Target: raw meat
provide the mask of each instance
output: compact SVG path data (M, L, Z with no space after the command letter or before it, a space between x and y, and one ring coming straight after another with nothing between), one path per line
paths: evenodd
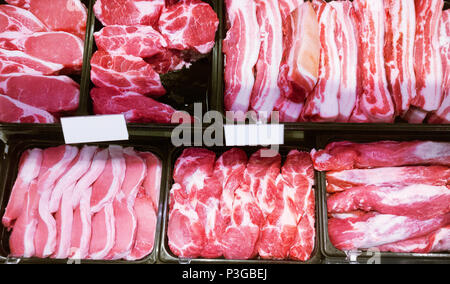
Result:
M168 105L163 104L150 98L144 96L140 94L131 92L121 93L113 89L105 88L95 88L91 90L91 97L93 101L94 113L99 114L124 114L128 123L168 123L166 124L172 123L171 119L176 112L173 108Z
M283 22L287 19L287 17L291 15L291 13L295 11L298 7L304 3L304 1L302 0L278 0L279 4L279 6Z
M106 205L109 205L113 202L114 198L121 188L125 177L126 164L125 159L123 155L123 148L120 146L111 145L109 148L109 159L102 174L100 176L95 182L92 187L91 206L91 212L92 214L100 212Z
M4 75L7 74L21 73L31 75L31 74L54 75L59 73L64 67L62 64L58 64L39 59L29 55L21 51L12 50L0 49L0 74Z
M56 229L57 234L56 237L56 245L55 250L51 258L60 259L67 259L70 254L72 233L72 229L74 216L74 212L72 204L72 197L73 189L76 183L69 184L65 189L61 197L58 211L55 213Z
M281 164L281 158L280 154L270 150L261 149L250 157L245 174L245 179L250 191L254 197L257 204L261 210L265 218L273 211L276 205L276 198L278 190L276 184L276 180L280 172Z
M63 31L71 33L83 38L84 38L85 34L87 18L87 10L80 0L60 0L56 2L53 0L7 0L8 3L27 9L43 22L48 28L54 31Z
M384 61L384 54L383 50L385 39L385 25L386 19L383 0L354 0L353 5L355 11L357 22L356 26L359 35L359 48L360 54L359 58L361 93L357 100L356 108L351 121L356 122L391 123L394 121L394 106L391 95L389 92Z
M407 112L403 117L404 120L408 121L408 123L413 124L422 124L425 120L428 114L429 113L421 109L411 106L409 110Z
M313 92L309 94L305 106L303 116L311 121L322 122L328 122L335 121L339 114L338 95L341 77L341 66L338 47L335 38L337 31L336 10L329 4L321 0L315 2L317 14L319 22L320 54L320 58L318 78L317 84Z
M171 49L166 49L166 51L153 56L149 58L145 58L145 61L152 66L153 69L159 74L165 74L174 71L178 71L184 68L189 68L192 64L188 59L185 52Z
M91 224L90 201L92 188L84 188L81 193L80 200L77 207L76 205L73 215L72 232L70 246L71 246L70 251L69 257L73 259L85 259L88 257L91 238Z
M157 212L159 207L159 200L161 184L162 172L162 163L160 159L152 153L147 152L143 153L138 153L144 161L146 166L145 178L142 185L144 189L146 196L149 197L152 202L153 206L155 212Z
M411 104L427 112L436 111L439 107L442 101L442 84L443 74L441 57L440 53L439 36L439 26L441 18L444 1L440 0L429 0L419 1L415 0L415 4L417 28L416 27L415 48L414 56L415 60L415 71L417 79L417 94Z
M219 24L219 20L216 14L210 5L200 0L190 0L188 1L182 1L177 4L166 7L162 10L161 16L159 20L159 29L163 35L168 38L169 47L178 50L192 50L202 54L208 54L214 46L215 42L215 35Z
M80 94L79 85L70 78L66 76L50 76L36 75L14 74L10 74L8 75L0 75L0 92L23 103L36 107L56 115L75 111L79 105Z
M97 19L101 21L104 26L115 25L125 25L129 26L142 25L150 25L154 26L157 25L161 12L165 5L164 0L155 0L151 1L145 0L97 0L94 6L94 11Z
M26 204L27 203L23 203L33 181L38 177L40 169L42 163L43 155L42 150L38 149L31 149L33 150L28 150L22 154L21 159L19 165L19 173L11 192L7 207L6 206L5 212L2 218L2 222L4 226L10 229L13 227L15 221L21 214Z
M391 186L395 185L402 186L418 184L426 184L440 186L444 186L450 181L450 168L439 166L432 166L426 167L421 166L417 167L403 167L371 169L359 169L336 172L327 172L327 192L337 192L347 190L357 186L365 187L373 185L376 186Z
M134 211L136 216L137 222L136 238L131 253L127 256L126 260L138 260L142 259L147 256L153 251L157 221L157 216L152 206L152 201L147 197L141 195L137 197L134 206Z
M421 141L403 142L386 141L364 144L343 141L331 143L323 150L319 151L313 150L311 154L316 171L339 171L357 168L391 167L411 165L437 165L450 166L450 143L440 142Z
M91 240L89 250L89 258L95 260L101 260L105 258L114 246L115 242L115 219L114 215L113 202L107 204L97 213L92 217L91 230Z
M338 34L336 38L339 53L339 57L341 64L341 76L338 97L339 114L336 121L342 123L348 122L356 106L356 101L358 89L358 59L359 53L358 48L356 26L355 27L356 18L353 6L350 1L340 2L334 1L329 4L335 9L336 13L337 28Z
M327 201L329 213L344 213L359 210L363 210L368 212L375 211L384 214L389 214L409 217L426 220L445 214L450 213L450 189L445 186L436 186L421 184L415 184L406 186L369 186L355 187L344 192L335 194L329 197Z
M24 9L17 7L9 5L0 5L0 33L8 32L9 31L16 32L20 32L24 34L32 34L36 32L42 32L47 31L47 27L34 15L30 12Z
M284 35L283 42L283 58L281 63L278 84L282 95L296 103L303 103L306 97L314 88L318 80L320 53L319 26L317 16L310 2L308 2L302 4L289 15L284 22L283 31ZM290 116L289 111L285 114Z
M261 44L260 35L260 30L256 14L256 3L252 0L226 0L228 27L227 35L223 42L223 52L225 55L225 72L224 76L225 88L225 107L226 111L239 112L242 117L249 109L252 90L254 86L255 79L253 70L258 60L258 56Z
M105 27L100 31L94 34L96 44L98 48L106 51L111 54L120 54L131 55L144 58L151 57L159 53L164 53L168 44L165 38L157 31L150 26L123 26L115 25Z
M302 112L304 107L304 103L303 102L299 103L295 103L295 102L283 96L280 96L275 106L275 111L278 111L279 119L280 122L286 122L284 123L301 121L302 120L301 115ZM275 121L274 120L275 113L272 117L271 121Z
M125 179L124 180L121 189L120 199L125 199L128 204L133 205L137 195L142 186L144 181L147 177L147 166L143 158L135 152L133 148L124 148L124 154L126 165ZM156 176L148 177L149 179L153 178L157 179L158 178L157 174Z
M0 95L0 122L17 123L55 123L56 121L55 117L49 113L45 111L26 104L20 102L7 96Z
M63 73L72 73L81 71L83 61L84 43L81 39L69 33L63 32L47 32L28 34L23 34L19 32L9 32L0 34L0 46L5 49L22 51L28 55L41 60L45 62L49 62L64 66Z
M148 95L154 97L159 97L167 93L161 83L159 75L154 71L152 67L141 58L128 55L111 55L104 51L96 51L91 60L91 81L98 87L112 88L120 92L135 92L144 95Z
M282 21L278 1L274 0L256 0L258 24L260 28L261 46L259 53L259 57L256 66L256 77L251 96L251 106L252 110L256 111L258 115L258 119L262 121L267 121L275 107L275 105L280 96L281 92L278 86L278 79L279 71L283 54L283 38Z
M37 188L39 201L38 204L38 221L34 238L35 252L35 256L41 258L47 258L55 252L57 235L56 222L49 208L50 197L55 184L58 180L66 171L78 154L78 150L76 147L68 146L59 146L61 147L49 148L43 151L43 161L39 175Z
M380 251L388 252L405 253L421 253L444 252L450 252L450 226L446 226L426 236L402 241L396 243L388 244L378 247Z
M403 115L408 111L412 99L416 97L416 80L414 66L414 53L416 26L416 22L415 5L414 0L399 1L393 0L385 0L386 20L386 31L384 51L386 71L388 80L389 88L393 98L397 115Z
M442 18L440 26L440 37L441 55L443 66L444 75L443 86L444 97L439 109L433 115L429 120L430 123L436 123L450 124L450 10L443 11Z
M76 184L79 179L84 176L91 166L92 160L98 149L98 147L92 146L85 146L80 151L79 157L64 175L59 179L54 188L51 194L50 202L49 207L51 213L56 213L60 207L62 195L67 191L72 191ZM72 194L69 194L70 198L72 198Z
M450 214L444 215L428 220L419 220L403 216L386 215L374 213L369 213L359 217L352 217L343 219L333 218L328 220L328 228L330 239L334 246L339 249L345 251L356 249L366 249L409 239L423 236L437 230L443 226L447 225L450 220Z

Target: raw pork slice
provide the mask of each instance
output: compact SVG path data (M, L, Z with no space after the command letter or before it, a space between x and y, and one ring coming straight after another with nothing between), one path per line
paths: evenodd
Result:
M331 242L337 248L344 251L356 249L366 249L376 247L387 244L423 236L437 230L443 226L447 225L450 220L450 214L444 215L428 220L419 220L403 216L386 215L374 213L370 213L357 217L353 217L341 219L335 218L329 219L328 224L328 229Z
M104 51L96 51L91 60L91 80L96 86L101 87L111 88L121 92L135 92L144 95L148 95L154 97L159 97L167 93L161 83L159 75L154 71L152 67L141 58L128 55L111 55Z
M100 260L105 259L108 254L114 246L115 242L115 219L114 214L113 203L111 202L103 207L99 212L93 215L91 223L91 240L89 250L89 258L95 260Z
M278 0L282 19L284 22L290 14L295 10L302 4L305 2L302 0Z
M147 173L147 165L142 157L132 148L124 148L124 155L126 164L126 168L125 177L121 190L120 199L126 199L127 203L133 205L137 195L142 186ZM156 176L151 178L157 178Z
M356 187L341 193L335 194L327 198L328 210L329 213L344 213L359 210L363 210L367 212L374 211L384 214L391 214L401 216L407 216L419 219L430 219L450 212L450 189L445 186L436 186L421 184L414 184L414 185L395 187L397 186L372 186Z
M94 34L96 44L98 48L106 51L111 54L113 53L131 55L144 58L151 57L159 53L164 53L168 44L165 38L157 31L150 26L125 26L115 25L105 27L100 31Z
M115 25L125 25L129 26L142 25L147 25L156 26L162 10L165 5L164 0L155 0L151 1L145 0L97 0L94 6L94 11L97 19L101 21L104 26Z
M401 142L387 141L362 144L344 141L332 143L326 146L325 150L318 151L314 150L311 153L316 171L339 171L360 168L389 167L412 165L437 165L450 166L450 143L425 141Z
M5 2L24 8L28 9L47 26L50 30L57 31L65 31L76 35L84 39L87 19L87 10L80 0L60 0L56 1L52 0L8 0Z
M141 195L137 197L133 209L135 213L137 221L137 225L136 236L134 244L131 253L125 258L128 260L138 260L142 259L147 256L153 251L157 221L157 216L152 206L152 201L147 197Z
M27 54L41 60L57 64L64 65L64 73L72 73L77 71L81 71L83 61L84 43L81 39L69 33L63 32L48 32L36 33L29 35L16 32L9 32L7 33L0 34L0 46L5 49L16 50L22 51Z
M3 225L8 228L12 228L14 222L22 213L25 203L23 203L33 181L38 177L40 169L42 163L43 155L42 150L38 149L31 149L33 150L28 150L22 154L19 165L19 173L14 185L4 214L2 220Z
M9 5L0 5L0 33L9 31L16 32L20 32L24 34L32 34L36 32L43 32L48 30L46 26L34 15L30 12L24 9L17 7Z
M78 204L75 208L73 215L72 232L70 246L70 252L69 257L73 259L85 259L88 257L91 237L91 219L92 217L90 211L90 200L92 188L85 188L81 193L80 200Z
M154 210L157 212L159 207L159 200L161 184L162 172L162 165L161 161L157 156L152 153L147 152L143 152L138 154L144 159L146 166L145 178L142 185L144 189L146 196L152 200Z
M64 67L62 64L58 64L39 59L29 55L21 51L13 50L0 49L0 74L4 75L7 74L21 73L31 75L31 74L54 75L59 73Z
M91 90L91 96L94 108L94 113L99 114L124 114L128 123L171 123L172 117L176 112L176 110L169 106L137 93L129 92L121 93L113 89L107 88L95 88Z
M337 16L335 9L324 1L320 0L315 2L317 14L319 22L320 52L319 75L317 84L313 92L308 95L304 110L303 117L315 122L331 122L336 120L339 114L338 95L341 77L341 65L338 48L335 37L337 30L337 24L336 20Z
M417 24L416 28L415 47L414 57L415 61L415 71L417 79L417 94L411 104L427 112L435 111L439 108L443 98L442 91L442 84L443 76L442 63L440 51L439 34L439 29L444 2L443 0L425 0L421 1L415 1L416 19Z
M287 123L292 122L297 122L302 120L301 116L304 106L304 102L298 103L295 102L283 96L280 96L275 106L274 110L278 112L279 117L279 121ZM275 122L275 120L273 116L271 121ZM274 116L276 115L275 113Z
M10 74L8 75L0 75L0 92L12 98L24 103L44 110L53 114L59 114L76 111L79 105L80 94L79 85L70 78L66 76L50 76L36 75L14 74Z
M215 35L219 24L219 20L216 14L210 5L200 0L192 0L188 1L182 1L177 4L169 6L163 9L159 21L159 31L168 38L170 48L181 50L193 50L201 54L206 54L210 52L214 46L215 42Z
M225 72L224 76L225 88L225 111L240 112L241 117L249 110L251 95L255 80L254 74L253 70L257 62L260 48L260 31L256 13L256 3L252 0L226 0L227 18L229 25L227 35L223 42L223 52L225 56Z
M278 82L282 95L298 103L303 103L306 97L314 88L317 82L319 70L320 51L319 26L317 16L310 2L301 5L287 17L284 23L284 37L283 42L284 46L284 50Z
M60 259L67 259L70 255L72 232L73 222L74 216L74 212L72 204L72 200L73 190L75 186L75 183L68 185L65 189L61 197L59 208L55 214L56 228L57 232L56 243L55 251L51 258Z
M0 95L0 121L10 123L55 123L56 121L55 117L49 113L44 110L40 109L34 107L20 102L7 96Z

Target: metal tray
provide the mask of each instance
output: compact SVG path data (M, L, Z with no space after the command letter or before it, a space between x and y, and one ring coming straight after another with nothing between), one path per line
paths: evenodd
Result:
M326 189L326 174L323 172L316 172L317 181L317 185L319 197L317 202L320 204L319 213L321 236L321 246L322 254L327 258L327 262L332 263L368 263L375 260L373 253L363 252L357 260L351 260L347 254L333 246L329 238L328 227L327 194ZM339 141L350 141L354 142L365 143L388 140L393 141L413 141L417 140L428 141L435 141L450 142L450 132L438 134L413 132L397 134L399 133L375 133L370 134L366 133L363 134L355 132L336 134L326 134L318 135L316 139L317 150L325 148L329 143ZM450 263L450 253L432 253L428 254L406 253L401 253L381 252L381 263Z
M173 179L172 177L174 165L177 159L185 148L174 148L170 151L169 162L165 165L169 168L166 169L167 175L166 181L165 200L163 214L163 219L161 231L160 253L159 257L161 262L166 263L179 263L202 264L317 264L322 263L323 259L321 253L319 238L320 233L321 233L319 225L320 223L318 219L320 215L317 213L319 212L318 191L315 189L316 205L316 244L311 259L305 262L286 260L279 261L273 260L253 259L255 260L227 260L223 258L217 259L195 259L189 260L181 259L174 255L171 251L168 244L168 238L167 233L169 217L169 200L170 190L173 184ZM280 147L280 152L284 161L289 151L294 149L306 151L310 151L312 146L304 141L298 141L294 143ZM214 147L207 149L211 150L217 154L217 158L226 151L233 147ZM243 147L248 156L249 157L259 149L259 147Z
M26 139L20 136L9 139L7 153L1 152L0 175L5 178L0 179L0 215L3 216L7 203L8 203L12 188L18 173L18 164L22 153L28 149L33 148L46 148L65 144L62 139L58 134L54 134L54 139L44 139L37 137L27 137ZM162 172L160 196L156 227L154 248L151 254L142 260L134 261L116 260L118 261L98 260L81 260L81 263L88 264L153 264L157 262L159 253L160 243L160 232L164 201L166 180L167 156L167 150L162 142L157 140L150 142L137 139L131 139L130 141L121 143L100 143L88 144L103 147L113 144L128 147L133 147L137 150L142 151L148 151L154 153L161 159L163 168ZM31 264L58 264L73 263L73 260L61 260L46 258L47 259L31 258L9 258L9 240L10 232L0 224L0 262ZM0 151L4 147L0 144Z

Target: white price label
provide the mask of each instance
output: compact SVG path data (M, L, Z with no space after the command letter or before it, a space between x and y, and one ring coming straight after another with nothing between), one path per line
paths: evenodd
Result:
M62 128L66 144L73 144L99 142L118 141L129 140L129 135L124 115L98 115L96 116L70 117L61 119Z
M259 146L280 145L284 145L284 125L274 124L257 124L253 125L224 125L225 132L226 146Z

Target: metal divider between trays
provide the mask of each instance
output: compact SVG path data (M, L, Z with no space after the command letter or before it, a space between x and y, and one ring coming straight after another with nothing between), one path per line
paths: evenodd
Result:
M427 141L450 142L450 132L444 133L412 132L405 133L392 132L378 133L371 133L347 132L331 134L320 134L316 136L316 141L317 149L324 149L326 145L332 142L344 141L348 141L360 143L367 143L387 140L394 141L413 141L418 140ZM331 242L329 238L328 225L327 194L326 187L327 189L326 172L316 172L316 177L318 196L317 202L320 204L319 211L321 252L324 257L326 263L353 263L344 252L337 249ZM427 254L419 253L401 253L381 252L381 263L450 263L450 253L431 253ZM361 255L357 259L356 263L366 263L376 255L367 253L361 251Z

